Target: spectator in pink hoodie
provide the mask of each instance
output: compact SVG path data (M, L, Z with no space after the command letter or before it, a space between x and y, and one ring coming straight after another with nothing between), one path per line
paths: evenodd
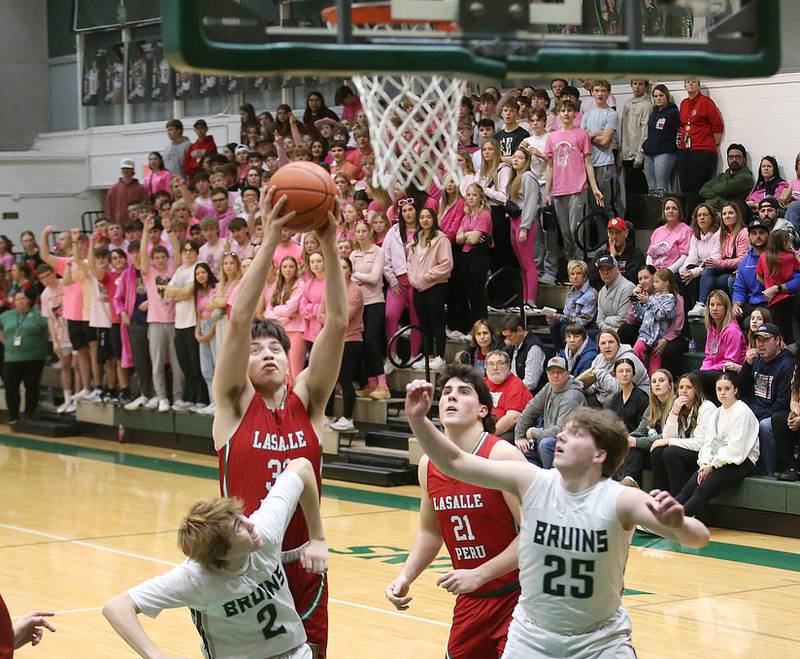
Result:
M453 267L453 260L450 239L439 229L437 213L430 208L423 208L419 214L419 227L408 250L407 267L409 282L413 288L413 301L425 337L432 370L438 370L444 366L445 336L445 305L447 298L447 286ZM424 355L415 365L424 367Z
M707 332L705 351L705 358L701 365L699 372L706 397L711 400L716 400L715 382L719 374L723 371L725 362L729 361L742 365L748 347L738 323L733 315L730 297L724 291L716 290L709 295L705 313L705 324Z
M306 347L303 337L305 322L300 313L300 309L304 286L300 273L297 259L291 255L285 255L280 262L277 274L274 282L267 284L263 296L265 318L276 320L282 325L290 340L289 361L289 368L291 379L295 380L304 367L306 352Z

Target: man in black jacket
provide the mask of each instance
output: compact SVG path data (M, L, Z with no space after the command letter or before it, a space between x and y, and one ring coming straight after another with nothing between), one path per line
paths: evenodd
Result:
M542 378L546 356L543 346L533 332L527 331L520 316L514 315L508 315L501 324L501 332L506 344L506 349L511 360L512 370L524 383L528 390L535 394L540 388L543 383Z

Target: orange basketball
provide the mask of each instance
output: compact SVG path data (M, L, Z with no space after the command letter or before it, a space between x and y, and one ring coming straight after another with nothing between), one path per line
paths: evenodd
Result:
M335 190L332 177L325 169L314 163L306 161L298 161L280 167L270 180L269 185L277 187L272 200L276 201L283 195L287 195L287 202L282 212L296 211L296 215L286 226L296 232L303 233L313 231L328 222L327 212L334 208L335 198Z

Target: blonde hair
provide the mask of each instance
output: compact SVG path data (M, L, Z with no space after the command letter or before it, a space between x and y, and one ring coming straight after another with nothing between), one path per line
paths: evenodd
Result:
M491 137L481 145L481 164L479 174L479 178L485 185L490 186L494 183L498 173L499 168L502 163L502 152L498 141ZM488 144L492 145L494 153L493 159L487 162L483 157L483 148Z
M726 309L725 316L717 329L721 330L726 327L731 322L733 317L731 300L727 293L721 290L717 289L709 294L706 304L704 323L707 331L711 328L714 322L710 315L710 301L715 297L725 305Z
M219 497L194 504L188 513L181 522L178 531L178 546L185 555L207 568L224 566L225 561L219 558L230 550L230 544L227 538L231 526L243 511L243 503L239 498Z
M569 274L575 267L582 271L584 277L588 277L588 266L586 262L581 260L569 260L567 267L567 274Z
M475 188L479 191L481 200L481 204L479 208L473 212L470 207L468 213L467 211L468 206L465 205L465 213L471 216L478 215L482 211L487 209L487 203L484 190L482 186L478 183L472 183L467 187L467 191L473 188Z
M519 148L513 153L519 152L524 155L524 165L521 173L512 167L512 176L507 187L507 196L514 201L519 201L519 196L523 177L526 172L530 170L531 156L527 150Z
M649 404L647 412L647 428L654 428L660 426L662 431L674 403L674 383L672 374L668 370L659 368L654 371L651 375L651 380L654 375L659 374L665 375L670 385L670 392L667 402L662 402L652 391L652 384L649 399Z

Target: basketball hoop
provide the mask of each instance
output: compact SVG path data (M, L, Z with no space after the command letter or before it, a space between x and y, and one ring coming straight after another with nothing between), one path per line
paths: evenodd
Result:
M460 101L466 90L466 82L463 78L439 75L383 74L353 74L352 79L357 89L369 121L370 136L375 152L375 170L372 182L386 189L413 184L425 191L433 183L442 189L448 179L458 180L456 143ZM453 23L438 21L397 20L391 17L390 2L352 6L352 26L381 32L406 31L430 31L451 32L457 29ZM330 25L336 25L336 7L329 7L322 11L323 19Z

